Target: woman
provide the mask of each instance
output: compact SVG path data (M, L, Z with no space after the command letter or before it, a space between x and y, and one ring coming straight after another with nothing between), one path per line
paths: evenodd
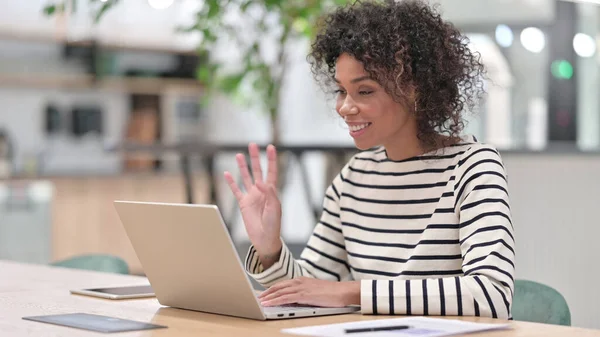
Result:
M242 192L228 171L224 175L239 203L246 229L252 244L245 263L248 273L268 289L259 297L263 305L271 306L295 303L328 307L359 305L364 314L468 315L510 318L514 283L514 241L505 171L499 153L490 146L479 143L472 137L460 137L462 108L473 105L481 94L483 67L477 56L468 49L466 39L451 24L444 22L434 10L422 2L407 1L384 3L366 2L338 9L326 18L324 27L316 37L310 57L314 74L337 88L336 110L347 124L357 147L364 151L354 156L340 172L326 191L322 215L300 258L296 261L280 237L281 207L276 191L276 152L273 146L267 147L268 171L264 180L256 144L249 145L253 180L248 171L244 155L238 153L237 160L246 192Z

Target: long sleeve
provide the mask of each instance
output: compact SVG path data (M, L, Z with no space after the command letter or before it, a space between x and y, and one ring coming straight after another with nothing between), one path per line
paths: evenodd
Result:
M349 279L350 273L341 225L339 201L341 194L342 181L339 174L325 192L322 215L299 259L295 260L289 249L282 240L282 250L279 260L272 266L264 271L255 248L251 245L245 261L245 266L247 273L263 286L268 287L282 280L303 276L326 280L341 281Z
M452 277L419 279L393 279L387 280L365 279L361 280L361 309L364 314L450 315L467 316L484 316L498 318L511 318L511 306L514 288L514 239L507 187L507 179L503 165L499 155L495 149L487 147L476 147L464 154L458 165L454 189L455 204L454 211L458 214L459 222L457 226L462 260L462 275Z

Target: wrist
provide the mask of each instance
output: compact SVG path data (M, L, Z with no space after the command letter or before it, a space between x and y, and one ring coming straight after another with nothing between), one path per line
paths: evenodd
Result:
M344 288L343 286L344 292L343 299L344 297L344 303L346 306L353 305L360 305L361 301L361 281L346 281Z
M277 262L280 258L283 246L280 241L277 247L277 244L266 249L257 250L260 262L265 270L269 268Z
M258 245L254 245L255 248L259 256L269 256L276 255L278 256L282 250L282 243L281 239L276 239L275 241Z

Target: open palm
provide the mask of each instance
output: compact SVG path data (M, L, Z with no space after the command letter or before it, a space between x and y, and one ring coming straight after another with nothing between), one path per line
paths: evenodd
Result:
M238 186L230 172L225 172L225 178L238 202L247 233L259 256L265 257L277 254L281 248L280 234L281 222L281 204L276 192L277 176L277 157L275 147L270 144L267 149L268 166L266 180L263 180L263 175L260 163L259 150L257 144L251 143L249 149L252 171L251 177L245 157L242 153L235 156L242 177L245 193Z

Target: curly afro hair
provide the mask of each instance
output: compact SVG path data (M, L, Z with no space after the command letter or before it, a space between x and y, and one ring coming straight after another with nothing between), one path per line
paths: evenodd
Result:
M457 139L464 126L462 115L466 108L473 110L484 93L483 87L485 70L479 55L468 48L469 40L452 24L444 21L436 9L419 0L385 1L359 1L345 7L341 7L326 16L313 44L308 60L317 81L327 86L334 84L335 66L337 58L342 54L349 54L363 64L367 73L384 88L396 100L415 110L418 128L418 138L425 145L434 147L440 134L447 134L449 139Z

